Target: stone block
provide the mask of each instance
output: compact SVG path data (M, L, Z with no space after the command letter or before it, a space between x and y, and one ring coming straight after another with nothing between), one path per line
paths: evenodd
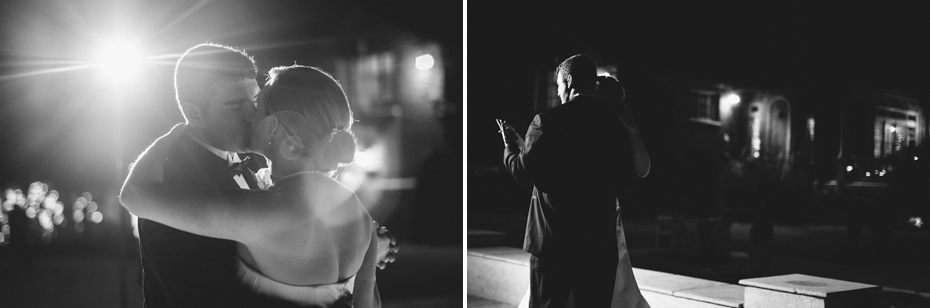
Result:
M519 265L523 265L529 267L529 262L531 255L521 249L509 247L488 247L484 248L468 248L468 254L471 255L480 256L485 258L494 259Z
M666 294L647 291L642 291L642 296L648 301L650 308L725 308L726 306L719 305L712 303L697 301L689 299Z
M674 295L675 292L698 288L703 288L717 286L727 285L726 283L702 279L678 275L658 275L660 276L645 277L641 279L637 276L637 281L641 290L670 295Z
M674 275L674 274L656 271L644 269L634 268L632 268L633 273L638 282L639 280L651 277L661 276Z
M493 247L495 248L468 249L467 262L467 294L508 304L515 306L519 304L529 286L529 254L519 249L506 247Z
M744 302L744 287L737 285L726 284L726 285L713 286L709 287L691 289L673 292L675 296L692 300L711 303L727 307L731 307L738 308L743 306Z
M740 284L747 286L745 290L745 308L751 308L813 307L826 308L851 307L874 307L879 286L798 274L740 280Z

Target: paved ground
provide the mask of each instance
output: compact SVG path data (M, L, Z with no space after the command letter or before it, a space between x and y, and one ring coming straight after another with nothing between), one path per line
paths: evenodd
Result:
M141 307L141 274L138 260L125 260L106 253L59 254L44 253L34 256L34 269L29 270L17 265L9 253L0 249L0 307L11 308L72 307L116 308L121 307ZM378 273L378 282L384 307L461 307L463 284L462 260L463 252L461 247L447 246L431 246L409 244L402 246L396 262Z

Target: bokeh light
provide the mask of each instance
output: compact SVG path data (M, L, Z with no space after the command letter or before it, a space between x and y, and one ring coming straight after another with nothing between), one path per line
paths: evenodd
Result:
M42 210L38 212L38 221L41 227L45 229L50 229L53 227L51 217L48 211Z
M83 222L86 218L100 224L104 215L100 212L99 205L95 202L87 200L93 196L88 192L82 193L80 197L76 198L71 208L67 210L61 198L62 193L55 189L51 189L48 184L38 181L30 184L26 195L19 189L6 189L2 195L7 199L3 202L5 210L0 211L0 228L3 232L5 241L9 241L11 237L15 237L19 235L11 235L11 228L9 224L11 219L9 212L17 202L21 203L20 207L24 209L24 216L30 220L30 233L35 232L34 236L46 245L59 236L60 232L67 229L59 229L69 225L69 220L73 220L76 224L74 231L80 233L86 229L86 225L76 226ZM1 240L0 244L6 244ZM64 213L69 210L69 214Z
M362 150L357 152L355 158L355 164L359 167L367 171L371 171L379 169L383 163L383 157L381 157L380 152L376 149L370 149L366 150Z
M87 203L86 210L88 213L92 213L96 211L97 211L98 207L97 203L93 201L91 201Z
M54 199L49 196L45 197L46 198L41 199L41 204L44 209L53 209L55 206L57 200Z
M922 227L923 223L923 222L922 218L918 216L919 217L911 217L908 222L914 226L918 228Z
M100 212L92 212L90 220L94 223L99 223L102 221L103 217L102 213Z
M76 211L78 210L82 210L86 207L87 203L87 199L86 199L83 197L78 197L75 201L73 205L73 207Z
M416 57L415 61L415 65L417 69L422 70L427 70L433 67L434 63L434 61L433 57L429 54L426 54Z
M80 210L75 210L73 213L72 217L73 219L76 223L80 223L84 221L85 216L84 212Z
M64 206L62 202L61 201L57 201L53 206L52 211L55 215L59 215L63 213L64 209Z
M17 189L14 191L15 195L15 204L21 208L25 206L25 197L20 189Z
M55 225L61 225L64 221L64 216L60 214L55 214L52 216L52 220L54 224Z
M90 192L83 192L79 198L79 199L83 198L83 202L85 203L93 200L92 195Z

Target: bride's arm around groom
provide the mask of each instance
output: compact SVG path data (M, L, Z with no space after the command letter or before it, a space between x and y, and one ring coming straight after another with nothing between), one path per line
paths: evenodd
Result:
M293 185L274 190L207 190L172 185L162 184L162 165L179 138L184 138L186 125L178 124L167 134L156 140L137 160L131 169L120 196L121 203L131 212L140 217L160 222L180 230L211 237L233 240L248 246L278 247L270 250L287 250L290 246L282 240L288 237L285 233L293 233L295 229L287 227L306 223L305 219L308 209L300 199L304 194L295 191L299 186ZM378 259L377 226L372 221L370 236L361 266L356 274L353 298L357 307L380 307L380 299L375 282L375 265ZM347 202L360 204L352 191L342 191L339 196L331 195Z

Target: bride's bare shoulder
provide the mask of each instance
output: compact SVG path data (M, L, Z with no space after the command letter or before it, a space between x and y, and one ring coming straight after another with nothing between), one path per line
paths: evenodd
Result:
M348 203L355 203L359 202L355 192L341 183L324 175L320 175L316 177L309 178L306 184L303 196L306 201L315 208L319 209L342 205Z

